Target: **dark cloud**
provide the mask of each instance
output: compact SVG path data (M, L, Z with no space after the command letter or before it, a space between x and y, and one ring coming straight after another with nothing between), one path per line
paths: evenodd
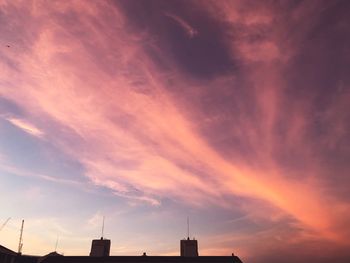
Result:
M349 157L350 150L348 146L350 138L350 117L348 104L350 81L349 75L350 53L350 20L348 14L350 3L346 1L336 1L315 2L311 7L300 9L298 19L293 21L289 20L289 27L298 29L288 36L288 42L293 44L295 52L283 72L287 84L285 91L285 103L292 108L304 104L304 116L307 121L307 125L304 136L312 148L315 159L321 160L325 173L319 175L332 184L337 184L342 181L338 188L339 192L344 193L341 185L348 185L349 182L343 172L349 170Z
M310 10L303 15L299 20L289 26L299 28L303 35L299 38L300 32L296 33L298 37L293 40L293 35L288 36L297 48L296 54L287 66L286 76L291 95L299 96L295 99L308 99L312 100L315 106L315 110L322 111L326 108L339 91L340 82L347 86L350 82L348 68L350 61L350 39L349 35L350 31L350 20L347 14L350 7L349 1L334 1L327 7L322 9L322 4L315 10Z
M128 20L130 27L134 30L150 33L150 36L163 51L165 56L175 61L183 72L197 78L207 79L217 75L232 72L237 66L231 55L227 45L227 34L225 26L220 22L207 14L204 10L199 8L188 1L116 1L116 4L122 7ZM184 27L172 17L175 17L183 21L195 30L196 34L189 36ZM152 54L154 52L151 47L145 44L145 49Z

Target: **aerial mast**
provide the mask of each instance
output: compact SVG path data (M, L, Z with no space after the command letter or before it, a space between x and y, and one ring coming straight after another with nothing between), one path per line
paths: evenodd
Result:
M190 237L190 231L189 228L190 230L189 223L189 216L187 216L187 239L191 238Z
M55 250L53 251L57 252L57 248L58 244L59 236L57 235L55 247Z
M103 216L102 228L101 235L101 239L103 239L104 233L104 226L105 216Z
M19 243L18 250L18 254L21 254L23 245L22 241L23 233L24 224L24 220L22 220L21 228L20 233Z

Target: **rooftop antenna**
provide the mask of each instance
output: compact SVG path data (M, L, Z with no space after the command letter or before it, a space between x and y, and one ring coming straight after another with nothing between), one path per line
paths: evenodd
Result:
M104 226L105 216L103 216L102 228L101 235L101 239L103 239L104 233Z
M21 254L23 245L22 241L23 233L24 224L24 220L22 220L21 228L20 233L19 243L18 250L18 254Z
M57 235L55 247L55 250L53 251L57 252L57 248L59 239L59 236Z
M190 231L189 228L190 230L189 223L189 216L187 216L187 238L188 240L190 235Z

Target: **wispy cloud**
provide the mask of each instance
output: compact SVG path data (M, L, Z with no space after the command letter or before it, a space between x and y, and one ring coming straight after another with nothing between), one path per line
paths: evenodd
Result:
M62 178L58 177L55 177L39 173L35 173L30 171L24 170L20 168L13 164L9 164L6 160L0 160L0 170L19 176L23 177L27 177L37 179L39 179L51 182L56 183L74 186L81 186L82 184L81 182Z
M183 19L180 17L173 14L168 13L164 13L164 15L170 18L176 22L179 26L181 26L189 37L192 38L199 34L199 32Z
M8 121L17 127L30 134L37 137L42 137L44 136L44 132L43 132L36 127L32 124L22 119L14 118L7 118Z

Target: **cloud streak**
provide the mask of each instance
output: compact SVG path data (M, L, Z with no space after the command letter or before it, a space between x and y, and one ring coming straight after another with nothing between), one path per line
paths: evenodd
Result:
M164 15L170 18L176 22L183 28L187 35L191 38L196 37L194 36L198 35L198 31L195 29L184 20L178 16L172 14L166 13L164 13Z
M15 118L7 118L8 121L19 128L28 133L34 136L39 137L41 137L45 134L37 128L31 124L23 120Z

